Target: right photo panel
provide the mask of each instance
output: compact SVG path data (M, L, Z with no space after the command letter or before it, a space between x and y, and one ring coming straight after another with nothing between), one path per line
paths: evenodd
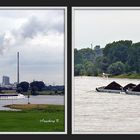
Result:
M127 134L140 133L140 7L72 7L72 35L73 61L72 68L73 70L72 79L72 134Z

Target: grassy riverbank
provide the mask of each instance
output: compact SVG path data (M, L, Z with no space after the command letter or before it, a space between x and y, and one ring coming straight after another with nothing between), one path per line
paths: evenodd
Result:
M107 77L112 78L121 78L134 79L140 79L140 74L123 74L119 75L110 75ZM101 74L97 76L93 76L96 77L103 77ZM90 76L85 76L87 77L92 77ZM75 77L79 77L78 76L75 76ZM85 75L83 75L84 78ZM83 76L79 76L80 77L81 77Z
M19 109L22 111L0 111L0 132L63 132L64 130L64 106L62 105L55 105L37 104L14 104L5 106L14 109Z
M117 78L122 78L135 79L140 79L140 74L120 74L122 75L112 76L110 77Z

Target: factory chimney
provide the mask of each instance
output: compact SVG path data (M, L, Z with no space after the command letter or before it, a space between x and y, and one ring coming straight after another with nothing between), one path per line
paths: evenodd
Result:
M17 52L17 84L19 84L19 52Z

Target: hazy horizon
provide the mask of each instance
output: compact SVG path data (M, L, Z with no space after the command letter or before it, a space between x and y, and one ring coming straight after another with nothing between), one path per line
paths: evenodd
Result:
M103 48L104 48L106 44L111 43L115 41L124 40L131 40L134 42L132 43L140 42L139 36L140 36L139 26L140 24L140 19L138 18L140 15L140 10L107 10L109 9L103 10L88 10L82 9L84 10L78 9L80 10L75 10L74 15L74 26L75 32L74 30L75 38L75 43L74 48L80 49L83 48L91 48L91 42L93 46L93 49L96 45L100 45L102 49Z

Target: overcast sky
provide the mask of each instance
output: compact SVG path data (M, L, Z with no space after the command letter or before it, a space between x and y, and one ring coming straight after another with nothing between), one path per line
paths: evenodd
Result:
M132 43L139 42L140 42L140 10L75 10L75 17L74 21L75 29L75 48L81 49L80 48L90 47L91 43L93 44L93 48L96 45L100 45L101 47L105 47L106 44L114 41L123 40L131 40L134 42Z
M20 56L20 81L26 81L30 82L34 80L43 80L47 84L53 84L57 85L64 84L64 10L55 10L0 10L0 80L0 84L2 81L2 76L5 75L10 77L10 82L12 83L17 81L17 76L16 72L17 68L17 53L19 50Z

